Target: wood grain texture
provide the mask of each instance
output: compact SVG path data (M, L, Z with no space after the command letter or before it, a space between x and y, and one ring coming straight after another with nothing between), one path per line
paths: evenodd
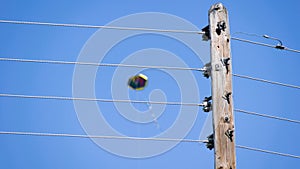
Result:
M232 73L230 43L230 30L229 25L228 14L226 8L222 4L218 3L218 4L213 5L209 11L209 20L211 40L211 64L212 68L211 72L212 88L212 97L213 107L212 105L214 136L215 169L236 169L235 143L234 122L233 108L232 89Z

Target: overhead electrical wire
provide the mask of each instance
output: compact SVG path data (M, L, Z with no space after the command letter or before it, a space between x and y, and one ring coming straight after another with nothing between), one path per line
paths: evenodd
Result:
M233 37L232 38L232 39L237 40L244 42L250 43L263 46L274 48L278 49L285 50L293 52L300 53L300 50L291 49L284 46L283 45L282 41L278 38L273 37L268 35L262 35L253 33L243 32L235 32L234 34L233 32L233 36L235 34L243 34L249 36L253 36L257 37L262 38L273 40L278 42L278 44L276 45L270 45L265 43L257 42L249 40Z
M54 26L68 27L87 28L100 28L104 29L127 30L140 31L163 32L179 33L200 34L204 34L204 32L200 31L179 30L159 29L146 28L130 27L106 26L89 25L77 24L66 24L58 23L40 22L22 21L4 20L0 20L0 23L19 24L33 25ZM103 136L90 136L86 135L66 134L44 133L22 132L10 132L0 131L0 134L20 135L43 136L73 137L86 138L118 139L141 140L169 141L194 142L201 142L206 143L206 140L179 139L165 138L141 138L135 137ZM198 106L202 106L202 104L194 103L166 102L141 101L135 100L111 100L107 99L85 98L62 97L58 96L36 96L26 95L4 94L0 94L0 97L7 97L28 98L45 99L68 100L96 101L103 102L112 102L135 103L158 104L175 105ZM181 70L190 70L205 71L201 68L185 68L177 67L155 66L130 65L122 64L91 63L85 62L70 62L62 61L40 60L19 59L9 58L0 58L0 60L5 61L27 62L40 63L65 64L74 64L83 65L100 66L123 67L148 68L166 69ZM235 37L231 37L231 39L239 41L253 44L283 50L300 53L300 50L291 49L281 45L272 45L240 38ZM277 85L293 88L300 89L300 86L293 85L262 79L252 77L243 75L233 74L233 76L272 84ZM238 145L235 146L239 148L282 156L300 159L300 156L283 153L261 149ZM248 114L264 117L285 121L296 123L300 124L300 121L279 117L263 114L237 109L235 111Z
M5 135L17 135L36 136L41 136L60 137L66 137L85 138L90 138L109 139L116 139L131 140L135 140L154 141L162 141L179 142L177 141L184 142L202 142L204 143L208 141L206 140L199 140L187 139L169 138L165 138L147 137L136 137L120 136L116 136L90 135L71 134L59 133L46 133L28 132L22 132L4 131L0 131L0 134Z
M77 24L59 23L47 22L27 21L7 20L0 20L0 23L15 24L33 25L50 26L68 27L83 28L96 28L120 30L124 30L141 31L160 32L180 33L197 34L205 34L205 32L201 31L182 30L162 29L145 28L133 27L110 26L104 25L93 25ZM249 40L236 37L231 37L231 39L244 42L262 46L284 50L297 53L300 53L300 50L293 49L280 45L272 45L264 43ZM271 38L269 39L274 39L272 38Z
M7 20L0 20L0 23L17 24L33 25L52 26L68 27L85 28L98 28L107 29L124 30L141 31L160 32L180 33L197 34L204 34L204 32L200 31L183 30L179 30L161 29L146 28L138 27L124 27L116 26L98 25L94 25L76 24L59 23L45 22L26 21Z
M101 63L83 62L78 62L66 61L48 60L39 60L25 59L7 58L0 58L0 61L9 61L20 62L37 63L56 64L60 64L79 65L84 65L93 66L116 67L122 67L141 68L145 68L160 69L179 70L191 70L200 71L204 71L204 69L203 68L199 68L181 67L175 67L161 66L157 66L139 65L119 64L105 63Z
M150 104L154 104L173 105L192 106L205 106L205 104L201 103L192 103L172 102L163 102L151 101L131 100L126 100L108 99L88 98L77 98L71 97L51 96L42 96L26 95L8 94L0 93L0 97L10 97L17 98L36 99L43 99L62 100L66 100L89 101L104 102L108 102L115 103L113 102L125 103L131 103ZM234 111L243 113L253 115L274 119L300 124L300 121L286 118L268 115L266 114L261 114L244 110L238 109L234 109Z
M244 42L253 44L267 47L274 48L274 45L272 45L264 43L253 41L245 39L235 37L231 37L231 39Z
M275 116L264 114L262 114L254 112L244 110L238 109L234 109L234 111L238 112L252 115L259 116L267 118L279 120L289 122L300 124L300 121L299 120L295 120L281 117Z
M252 77L244 75L234 74L232 74L233 76L246 79L257 81L271 84L276 85L278 85L291 88L300 89L300 86L294 85L283 83L272 81L259 78Z
M27 95L9 94L4 93L0 93L0 97L11 97L18 98L37 99L45 99L60 100L64 100L83 101L87 101L106 102L110 102L129 103L134 103L153 104L157 104L168 105L172 105L191 106L201 106L204 104L198 103L191 103L173 102L167 102L149 101L131 100L127 100L111 99L107 99L89 98L81 98L71 97L53 96L45 96Z
M240 145L236 145L237 148L245 149L253 151L261 152L270 154L282 156L287 157L293 158L300 159L300 156L290 154L284 153L273 151L267 150L256 148L245 146Z
M178 70L182 70L201 71L205 71L205 68L200 68L182 67L178 67L162 66L158 66L138 65L122 64L102 63L82 62L65 61L51 60L40 60L11 58L2 58L4 57L0 58L0 61L7 61L20 62L35 63L54 64L76 65L82 65L95 66L116 67L120 67L139 68L144 68L161 69ZM241 78L257 81L271 84L276 85L278 85L291 88L300 89L300 86L283 83L274 81L267 80L259 78L252 77L244 75L236 74L231 74L236 77Z
M253 41L245 39L235 37L231 37L231 39L243 42L250 43L256 45L264 46L266 47L275 48L280 50L284 50L297 53L300 53L300 50L299 50L288 48L284 46L272 45L264 43Z
M118 136L113 136L93 135L82 135L76 134L56 133L45 133L29 132L25 132L7 131L0 131L0 135L15 135L34 136L54 137L63 137L82 138L90 138L107 139L111 139L130 140L149 141L162 141L181 142L200 143L206 143L209 141L205 140L183 139L173 138L159 138L151 137L147 138L143 137L138 137ZM284 153L267 150L256 148L239 145L236 145L237 148L243 149L260 152L276 155L281 156L293 158L300 159L300 156Z

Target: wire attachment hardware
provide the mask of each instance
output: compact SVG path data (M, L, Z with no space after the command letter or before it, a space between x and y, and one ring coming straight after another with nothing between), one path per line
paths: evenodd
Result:
M209 78L211 75L211 63L209 63L205 64L205 66L203 68L203 76L207 78Z
M210 150L212 150L214 147L214 137L212 133L211 135L210 135L207 137L208 141L207 140L206 147Z
M204 32L203 36L202 34L202 39L203 41L207 41L211 39L210 34L210 29L208 24L207 26L202 29L202 32Z
M210 112L212 109L212 102L211 104L212 97L211 96L209 97L205 97L202 104L203 108L203 111L206 112Z
M280 42L274 47L277 49L283 50L287 47L283 46L283 45L282 41L280 39L272 37L267 35L263 35L263 37L267 39L271 39Z

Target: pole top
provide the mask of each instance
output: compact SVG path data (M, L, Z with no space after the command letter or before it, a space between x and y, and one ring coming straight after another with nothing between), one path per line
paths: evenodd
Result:
M217 3L213 5L212 5L209 11L210 12L214 11L215 10L220 10L218 11L225 10L226 9L222 3Z

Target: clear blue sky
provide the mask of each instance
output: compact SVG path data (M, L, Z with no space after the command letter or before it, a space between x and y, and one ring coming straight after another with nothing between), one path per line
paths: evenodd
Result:
M101 148L90 139L75 138L0 135L0 168L48 169L57 168L131 168L135 169L170 168L176 169L183 168L213 168L213 151L206 149L205 145L196 143L180 143L169 151L153 157L136 159L117 156ZM198 1L194 0L177 2L168 0L164 1L139 1L135 0L127 1L93 1L85 2L63 1L27 1L1 0L0 19L98 25L105 25L121 17L142 12L158 12L172 14L188 21L200 29L208 24L208 8L218 1ZM0 23L0 57L48 60L76 61L88 40L98 29L87 29L23 25L14 25ZM0 131L12 131L86 134L79 121L72 101L25 99L0 97ZM300 36L298 19L300 15L297 9L300 2L295 0L281 2L252 0L243 2L223 1L229 12L231 33L240 31L259 34L266 34L281 39L284 45L291 48L300 49L299 40ZM72 97L72 83L75 65L63 65L5 62L0 60L0 93L35 95L63 96ZM232 52L233 72L239 74L262 78L291 84L300 85L299 71L300 54L232 41ZM243 114L235 112L236 133L236 144L293 154L300 155L299 143L300 135L299 131L300 125L296 124ZM300 120L298 106L300 98L300 90L241 79L233 77L234 100L235 108ZM171 52L182 59L190 67L200 67L204 65L187 46L171 38L154 34L136 35L123 41L112 48L102 61L106 63L119 63L125 58L134 53L143 49L156 48ZM152 137L171 127L179 112L179 106L167 106L158 120L159 130L156 123L141 124L132 122L122 116L112 103L99 103L103 116L114 129L125 135L143 137ZM300 160L245 150L237 148L237 168L250 169L254 168L258 169L269 168L275 169L299 167ZM164 71L150 69L141 71L149 77L149 85L143 92L133 92L126 88L132 100L148 100L149 94L155 89L159 89L164 92L167 101L180 102L180 90L175 79L167 75ZM112 78L116 68L99 68L96 75L95 88L97 98L111 99ZM185 138L190 139L198 139L207 115L199 108L198 115L192 128ZM210 81L203 78L199 72L193 72L199 86L200 100L210 94ZM232 35L273 44L278 43L273 41L239 34ZM147 110L148 106L137 104L132 104L136 109L143 111ZM98 46L99 50L110 40L107 35ZM164 23L159 23L163 27L169 27ZM153 58L158 60L159 55Z

